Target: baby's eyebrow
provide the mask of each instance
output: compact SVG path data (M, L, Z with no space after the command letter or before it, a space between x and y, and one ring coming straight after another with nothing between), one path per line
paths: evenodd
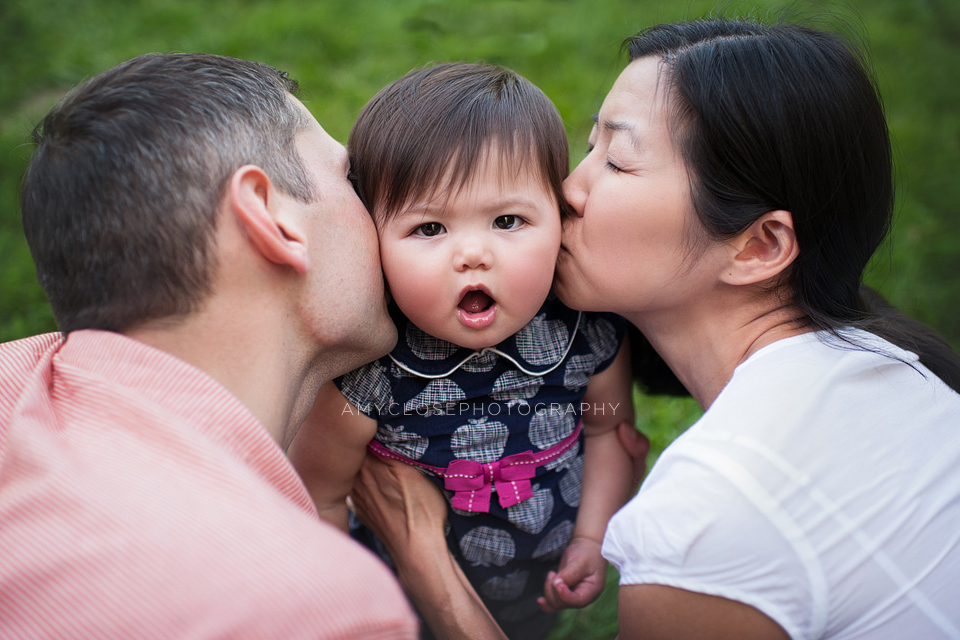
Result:
M503 211L534 211L538 209L537 204L529 198L522 196L506 197L484 202L475 210L483 214L497 213ZM446 206L428 203L410 206L395 214L396 218L411 216L419 216L442 217L451 213Z
M528 198L521 196L516 197L510 197L488 203L481 209L487 213L495 213L503 211L509 211L513 210L524 211L536 211L538 208L536 203Z
M424 204L426 205L416 205L404 208L396 212L393 216L396 219L404 218L414 216L418 216L422 218L428 216L437 216L443 213L444 211L443 207L436 207Z

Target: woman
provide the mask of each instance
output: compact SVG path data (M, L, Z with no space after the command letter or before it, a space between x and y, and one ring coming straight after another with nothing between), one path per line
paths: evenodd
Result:
M836 37L798 26L713 20L655 27L628 40L631 61L605 99L585 159L565 182L565 194L578 215L565 226L555 285L560 298L575 309L617 311L638 327L705 411L703 418L666 449L635 498L610 521L603 552L620 570L619 620L622 638L960 638L960 402L958 357L929 330L861 292L862 270L889 230L892 207L891 153L881 102L860 60ZM356 494L361 512L407 553L425 553L437 520L430 497L404 476L380 495L370 489L394 470L370 469ZM450 637L497 637L435 551L415 570L401 559L399 575L421 610L439 607L429 622ZM401 524L386 510L400 505L407 511ZM561 596L544 604L554 609L566 604Z

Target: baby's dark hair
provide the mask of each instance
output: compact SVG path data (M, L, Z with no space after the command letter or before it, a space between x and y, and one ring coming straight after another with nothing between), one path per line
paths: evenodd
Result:
M551 101L539 88L512 70L489 64L445 63L415 69L383 88L365 105L352 129L348 144L352 173L357 192L378 225L400 212L407 205L466 185L490 148L495 146L503 165L518 168L529 162L534 176L542 179L556 199L561 212L566 212L567 206L562 194L562 182L568 173L569 153L567 138L561 117Z

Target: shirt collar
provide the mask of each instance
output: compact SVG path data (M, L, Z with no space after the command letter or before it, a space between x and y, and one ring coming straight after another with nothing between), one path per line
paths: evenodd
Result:
M472 371L492 369L498 358L505 358L520 370L530 375L542 376L557 368L564 360L572 345L580 325L582 312L565 307L552 292L533 319L518 332L496 345L479 350L468 349L426 334L407 319L394 303L390 305L390 313L398 329L400 340L389 357L401 369L416 376L430 379L446 377L458 370Z
M87 375L98 376L116 385L110 391L127 394L138 402L138 410L150 412L151 404L178 417L178 421L214 442L247 465L288 498L313 516L316 512L304 486L278 444L250 410L221 384L205 372L164 351L117 333L93 330L78 330L70 333L55 357L62 364L73 366Z

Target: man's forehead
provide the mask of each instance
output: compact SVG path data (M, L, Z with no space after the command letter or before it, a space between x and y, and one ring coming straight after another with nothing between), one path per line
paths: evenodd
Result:
M288 94L288 99L292 101L303 114L306 121L305 130L314 129L320 132L321 136L328 137L322 126L309 109L297 98L291 94Z
M309 110L297 97L292 94L287 93L287 99L293 103L299 109L300 109L312 119L313 119L312 113Z

